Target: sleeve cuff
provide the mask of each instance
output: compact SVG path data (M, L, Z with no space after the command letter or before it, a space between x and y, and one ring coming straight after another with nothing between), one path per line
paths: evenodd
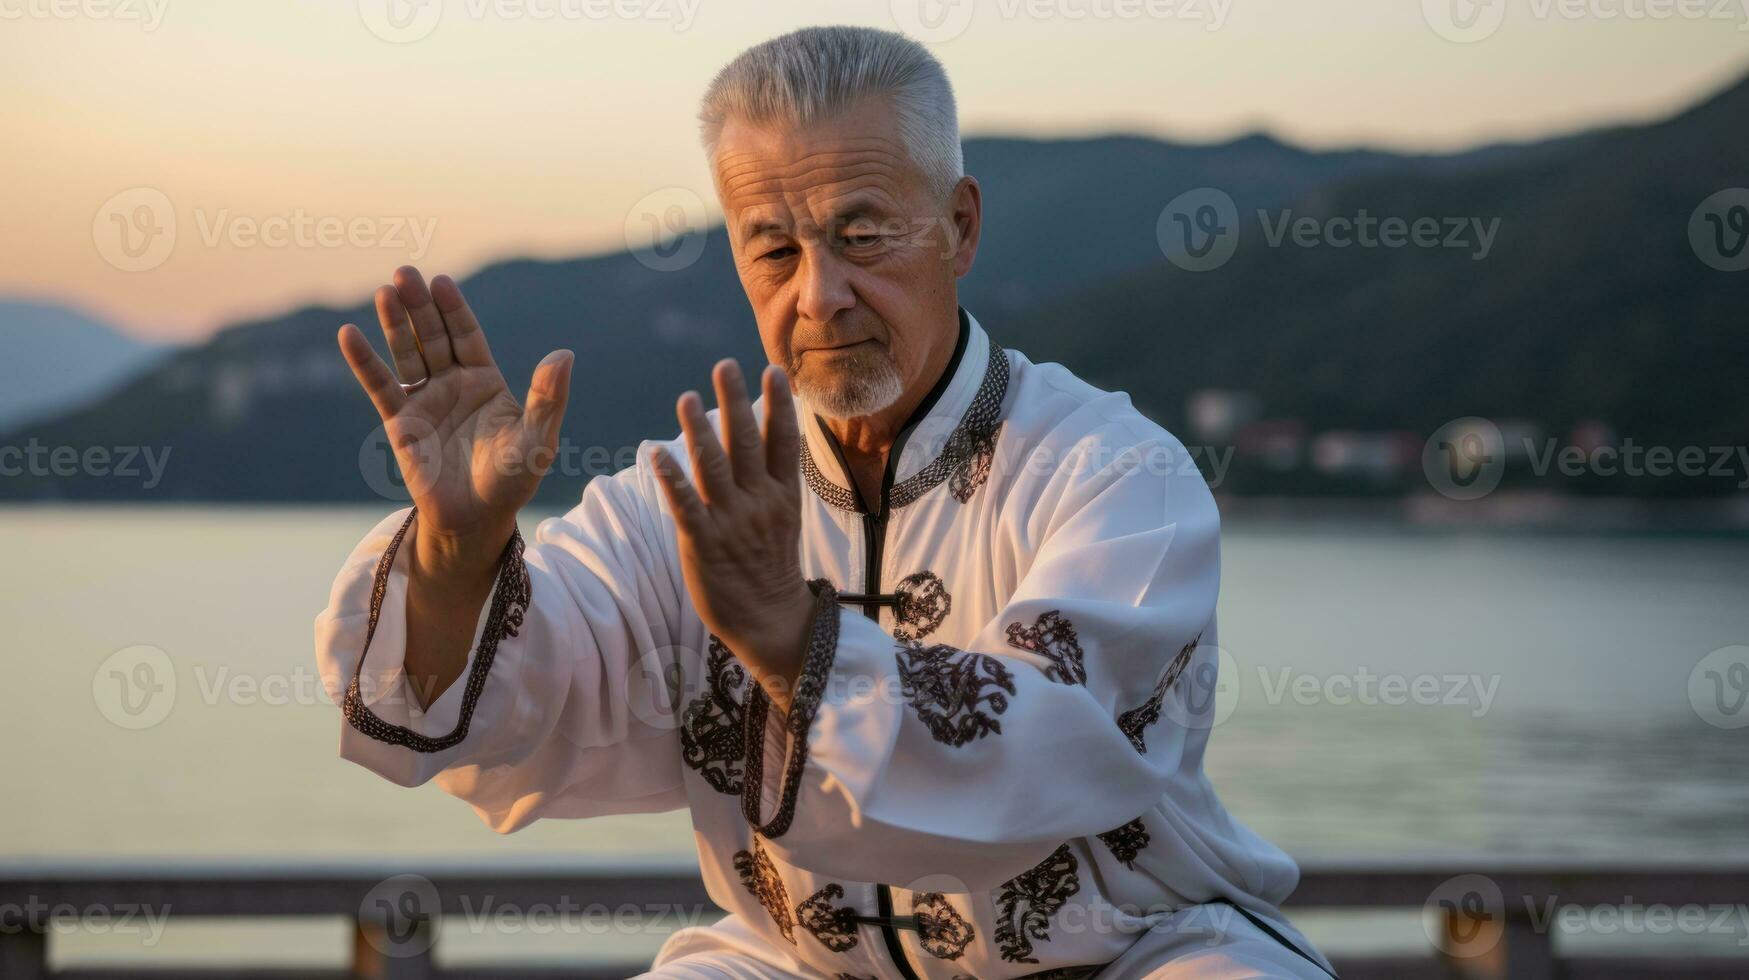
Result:
M418 513L415 507L395 535L375 567L366 632L357 668L346 690L341 707L344 718L356 730L374 740L430 754L451 748L464 740L501 640L517 635L531 597L531 581L523 557L524 544L519 531L515 531L502 554L491 600L483 624L477 628L477 641L459 699L459 709L452 704L453 688L424 712L414 710L411 687L401 665L369 673L375 690L363 692L360 678L365 676L371 643L376 634L398 552ZM444 716L457 715L454 727L446 734L433 736L384 720L371 707L389 693L406 700L407 720L422 727Z
M838 594L827 579L818 579L808 583L815 597L804 660L787 716L778 710L758 684L750 685L744 726L746 768L742 798L744 815L757 833L771 840L781 836L788 830L794 818L797 798L808 753L808 733L820 706L837 652L839 625ZM765 802L776 797L773 814L767 820Z

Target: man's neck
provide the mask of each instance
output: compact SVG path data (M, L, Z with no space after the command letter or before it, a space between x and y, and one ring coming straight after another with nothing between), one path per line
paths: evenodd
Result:
M958 322L956 309L954 327L947 343L938 345L927 361L919 382L909 386L894 403L879 411L868 415L842 419L821 416L825 425L836 440L858 490L871 509L880 505L879 497L888 455L900 431L943 376L958 344Z

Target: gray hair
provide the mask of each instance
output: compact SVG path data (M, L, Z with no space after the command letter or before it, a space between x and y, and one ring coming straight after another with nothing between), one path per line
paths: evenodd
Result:
M732 117L760 125L772 123L804 125L846 110L864 97L883 94L891 100L907 152L933 188L945 199L964 172L954 92L943 68L923 45L901 34L866 27L832 26L803 28L748 48L718 73L707 90L700 109L701 135L707 153L713 161L724 124Z

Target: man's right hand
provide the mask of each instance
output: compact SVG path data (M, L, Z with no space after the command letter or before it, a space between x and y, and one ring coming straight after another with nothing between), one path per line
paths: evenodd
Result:
M498 559L514 531L517 512L530 500L553 459L566 402L573 357L569 351L553 351L536 367L524 406L511 394L494 361L480 324L452 279L438 275L429 288L417 269L407 265L395 271L394 284L377 289L375 305L395 367L392 373L354 324L343 325L337 338L344 357L380 415L418 512L409 595L407 671L422 702L429 704L459 675L480 607L489 592ZM411 393L402 387L430 379Z

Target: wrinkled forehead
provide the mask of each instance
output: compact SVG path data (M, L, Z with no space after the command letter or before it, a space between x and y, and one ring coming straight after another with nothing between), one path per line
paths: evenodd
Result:
M797 228L826 226L854 215L898 216L920 199L925 180L901 141L888 113L864 110L806 126L760 125L732 119L723 129L714 163L717 187L730 228L745 234L762 227Z

